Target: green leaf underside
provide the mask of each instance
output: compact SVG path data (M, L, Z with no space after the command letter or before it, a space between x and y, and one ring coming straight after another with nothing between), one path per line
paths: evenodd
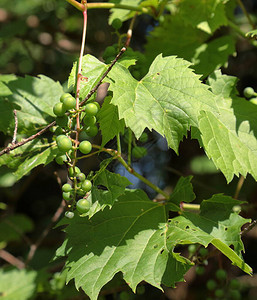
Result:
M87 215L91 218L94 214L100 210L103 210L107 205L111 208L115 201L117 201L117 198L122 195L125 191L126 186L131 184L129 180L125 177L121 176L121 175L110 172L108 170L104 170L99 174L94 182L94 186L103 186L107 188L107 190L104 190L93 187L89 200L91 201L92 205Z
M212 33L221 26L227 24L227 18L226 18L224 1L218 0L207 0L209 1L201 0L185 0L180 3L178 12L182 19L188 24L192 26L200 29L210 34Z
M103 146L109 141L114 138L117 134L122 133L123 135L124 131L125 124L123 120L119 120L118 112L118 108L110 103L110 98L106 97L100 111L98 115L98 123L99 121L100 128L102 135L102 146Z
M16 181L18 180L27 174L33 169L41 164L46 165L53 161L56 156L58 152L56 145L47 143L43 143L38 138L14 150L7 154L5 154L0 157L0 166L7 166L10 170L6 169L7 174L11 171L14 176Z
M33 224L29 218L24 215L17 214L15 215L8 216L8 218L4 218L0 220L0 242L5 242L16 241L22 239L22 234L33 230Z
M36 279L37 273L34 271L18 270L14 269L9 271L0 270L0 298L4 300L25 300L30 299L35 296L36 290Z
M223 195L217 195L206 202L200 215L185 212L181 216L168 220L166 207L155 203L149 200L143 191L137 190L130 190L120 197L111 210L105 210L93 216L90 220L76 216L71 220L64 220L69 223L65 230L67 234L67 239L57 252L58 256L67 255L67 265L68 271L67 280L75 279L75 284L77 288L81 287L92 300L96 300L99 292L104 285L113 278L115 274L121 271L125 280L134 292L138 283L144 280L154 286L161 289L161 285L174 286L176 282L183 281L183 276L191 266L191 262L173 251L176 245L183 244L199 243L205 246L213 242L225 254L234 251L228 246L233 244L237 251L243 248L239 234L241 226L248 221L231 212L231 205L241 203ZM234 264L242 268L245 272L250 273L251 269L243 261L237 253L229 256ZM216 214L210 215L205 210L210 205L215 207ZM232 221L232 230L223 229Z
M51 120L52 122L54 116L53 111L53 107L55 103L59 102L59 99L63 92L62 87L59 82L56 82L49 78L43 75L39 75L38 77L25 76L25 78L20 77L13 81L11 81L6 84L12 93L13 94L8 96L9 103L17 110L18 126L18 132L22 133L31 134L35 132L38 128L47 125ZM7 124L11 122L12 126L14 125L13 116Z

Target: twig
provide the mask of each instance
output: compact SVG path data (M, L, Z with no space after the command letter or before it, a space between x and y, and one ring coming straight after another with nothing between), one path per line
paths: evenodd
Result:
M25 139L18 143L14 144L12 144L1 151L0 152L0 156L13 150L24 145L25 144L33 140L44 133L50 128L55 125L56 125L56 121L53 121L53 122L49 124L41 130L35 134Z
M88 94L85 99L81 102L80 101L80 106L84 106L83 105L97 90L102 83L103 79L106 77L113 67L118 60L121 56L126 50L126 49L127 48L123 47L115 58L112 62L110 66L108 68L104 73L96 85Z
M238 181L236 189L234 196L234 199L238 199L239 194L241 190L243 184L245 180L245 178L241 175Z
M16 142L17 131L18 125L18 123L17 112L15 108L13 112L14 113L15 125L13 136L13 138L11 144L15 144Z
M243 235L250 231L251 229L257 225L257 220L255 220L252 222L240 232L240 235Z
M128 47L129 47L132 36L133 30L134 25L136 17L137 17L138 13L136 13L132 19L130 23L129 30L128 28L127 34L127 38L125 44L126 49Z
M24 269L25 267L24 261L23 263L20 259L19 259L13 256L13 255L6 251L2 249L0 251L0 258L1 258L12 265L18 268L19 269Z
M62 200L61 204L60 204L55 213L51 219L49 223L39 238L35 243L31 245L27 258L26 263L27 265L32 259L37 249L53 227L54 223L56 223L60 217L63 212L65 207L66 207L66 204L64 200Z
M248 20L249 23L252 27L252 29L255 29L255 26L253 22L250 17L250 16L245 7L242 1L241 0L237 0L238 3L243 12Z

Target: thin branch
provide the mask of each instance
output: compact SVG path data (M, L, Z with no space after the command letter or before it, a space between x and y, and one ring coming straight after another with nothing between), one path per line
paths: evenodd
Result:
M18 268L19 269L24 269L25 267L25 266L24 262L14 256L8 252L3 249L1 249L0 252L0 258L1 258L12 265Z
M108 74L116 63L121 56L126 50L126 49L127 48L123 47L115 58L112 62L110 66L108 68L104 73L96 85L88 94L85 99L81 102L80 101L80 106L83 106L86 101L94 94L102 83L102 82L104 79Z
M17 148L22 146L27 143L33 140L41 135L47 131L51 127L56 125L56 121L53 121L53 122L49 124L41 130L35 134L25 139L18 143L14 144L12 144L1 151L0 152L0 156L9 152Z
M114 8L136 11L147 14L151 12L151 10L145 7L135 6L121 4L115 3L88 3L87 6L88 9L110 9ZM68 2L72 5L79 10L83 11L84 9L84 5L79 3L75 0L65 0Z
M27 265L32 259L37 249L41 244L44 239L48 234L53 227L53 226L58 220L63 212L65 207L66 207L66 204L64 200L62 200L61 204L60 204L55 213L51 219L49 223L36 242L37 243L32 244L29 251L26 262Z
M252 29L255 29L255 26L251 18L244 5L242 1L241 0L237 0L238 3L243 12L248 20L249 23L252 27Z
M136 17L138 16L138 13L136 13L132 19L130 23L129 30L128 28L127 34L127 38L125 44L126 49L128 47L129 47L132 36L133 30L134 25Z
M16 139L18 126L18 123L17 112L15 108L13 112L14 113L15 125L13 136L13 138L11 144L15 144L16 143Z
M255 220L252 222L240 232L240 235L244 235L245 234L255 227L257 224L257 220Z
M241 175L238 181L236 189L234 196L234 199L238 199L238 197L242 187L245 180L245 178Z

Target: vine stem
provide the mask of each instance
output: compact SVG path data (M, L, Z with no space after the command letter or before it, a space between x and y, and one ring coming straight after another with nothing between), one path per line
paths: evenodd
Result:
M248 20L249 23L252 27L252 29L255 29L255 26L251 18L244 5L242 1L241 0L237 0L238 3L243 12Z
M137 11L143 13L147 13L151 12L148 8L144 7L128 5L121 4L115 3L104 3L98 2L100 3L88 3L87 6L88 9L110 9L115 8L128 10ZM79 10L83 11L84 9L84 8L83 4L79 3L75 0L65 0L68 2L72 5Z
M5 250L4 249L0 249L0 258L1 258L12 265L18 268L19 269L24 269L25 267L25 266L24 262L19 259L15 257L11 254Z
M245 180L245 178L241 175L238 181L236 189L234 196L234 199L238 199L238 197L242 187Z

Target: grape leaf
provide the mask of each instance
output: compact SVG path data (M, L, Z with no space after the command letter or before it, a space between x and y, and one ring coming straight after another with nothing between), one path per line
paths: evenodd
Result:
M181 17L186 23L191 25L204 31L210 34L212 33L221 26L227 24L227 20L225 10L225 6L222 0L207 0L209 1L201 0L185 0L180 2L179 8L179 12L178 12Z
M91 201L92 205L88 213L89 217L91 217L97 212L104 209L107 206L111 207L120 195L122 195L125 191L126 186L131 184L129 180L125 177L121 176L121 175L110 172L108 170L104 170L99 173L94 181L95 187L93 187L90 194L89 199ZM106 190L96 188L99 184L99 186L105 186Z
M59 102L59 99L63 92L62 86L58 83L47 77L43 75L39 75L38 77L25 76L25 78L20 77L15 80L5 83L12 93L12 94L8 96L9 103L17 110L18 126L18 132L23 133L29 134L34 133L38 129L35 127L41 127L48 124L51 120L52 122L54 116L53 111L53 107L55 103ZM13 123L13 116L7 124Z
M180 177L180 178L175 187L169 199L169 209L175 211L179 211L180 209L180 203L183 202L192 202L195 198L195 193L194 195L192 184L191 185L192 176L187 176L189 177Z
M28 271L24 269L22 270L18 270L14 269L9 271L4 271L3 268L0 272L0 295L1 299L6 300L24 300L31 299L36 293L36 280L37 272L33 271Z
M5 154L0 157L0 166L7 166L6 173L12 172L15 177L15 181L17 181L21 178L27 174L34 168L42 164L46 165L53 161L59 151L55 144L50 144L46 142L43 142L38 139L34 140L14 150L9 153Z
M114 138L117 134L122 133L123 135L125 125L123 120L119 120L118 111L117 107L111 104L110 103L110 98L106 97L100 111L99 110L98 117L98 123L99 121L100 128L102 135L102 146L103 146L109 141Z
M201 111L199 118L199 127L201 134L203 144L208 157L212 159L214 163L224 174L228 182L232 180L235 173L238 177L240 173L245 176L249 173L257 180L257 127L256 122L257 106L246 100L235 95L235 78L224 75L221 75L221 71L217 71L209 78L209 83L216 97L216 101L218 106L218 111Z
M14 126L14 115L13 111L14 109L13 107L8 100L2 97L0 97L0 131L4 132L5 134L9 134L9 135L13 134Z
M154 129L159 133L166 137L169 147L177 152L179 143L192 125L197 127L198 122L197 117L200 109L215 110L215 103L210 100L214 97L207 89L207 87L200 82L198 77L189 69L190 63L182 59L177 58L173 56L164 58L159 54L152 64L147 75L140 81L135 80L125 68L116 64L110 74L110 88L113 92L113 97L111 103L118 106L119 118L123 118L127 127L130 127L135 134L136 138L139 138L146 127L150 130Z
M22 239L22 235L23 233L32 231L34 226L32 222L27 216L19 214L14 214L16 215L7 216L1 219L0 222L0 242L7 242L20 240Z
M134 292L137 285L143 280L160 289L162 283L168 286L174 286L176 282L183 280L183 276L193 264L185 258L174 252L176 245L183 244L199 243L205 246L213 242L224 254L229 253L229 257L233 263L242 268L245 272L250 273L252 269L228 246L233 245L239 253L242 248L242 244L239 233L242 225L248 221L231 211L231 207L241 202L222 195L217 195L203 203L201 214L184 212L179 216L169 220L166 206L150 201L144 192L140 190L127 190L114 205L111 210L105 210L93 216L90 220L76 216L70 220L63 220L60 224L68 224L65 230L67 237L64 243L57 252L57 256L68 255L66 266L68 270L67 280L75 279L75 284L77 288L81 287L92 300L96 300L100 289L117 273L121 271L125 280ZM232 227L230 231L227 227L232 220ZM212 212L208 213L211 207Z

